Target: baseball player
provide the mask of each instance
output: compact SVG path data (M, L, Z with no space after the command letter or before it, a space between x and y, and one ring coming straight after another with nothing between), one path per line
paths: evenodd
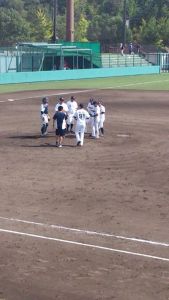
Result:
M92 119L92 137L95 138L99 138L99 130L100 114L100 108L97 102L98 101L94 101L93 103L94 107L93 111L91 115Z
M67 115L68 109L67 105L68 104L64 103L64 99L65 98L61 97L60 96L59 101L56 105L55 108L55 112L58 111L59 106L62 106L63 108L63 113L64 111Z
M100 136L104 136L104 128L105 114L105 106L103 105L101 99L100 101L99 99L98 104L100 108L100 120L99 124Z
M75 112L74 117L76 121L75 134L76 136L77 146L83 146L84 142L84 134L86 126L86 119L87 121L90 117L89 113L84 108L83 104L79 104L79 109Z
M78 108L78 105L76 101L75 102L75 97L73 96L71 96L71 99L66 103L68 108L68 112L67 125L67 132L73 132L74 119L74 115Z
M58 111L56 111L53 117L53 127L55 127L56 131L56 146L60 148L62 147L63 138L64 138L66 131L66 119L67 117L64 111L63 110L63 106L60 105L58 108Z
M87 106L87 110L90 116L90 118L88 122L87 123L91 129L92 132L93 123L93 119L92 117L94 110L94 105L93 104L94 100L95 99L91 98L90 97L89 102Z
M43 136L47 135L48 132L47 131L49 120L50 122L50 117L48 113L48 97L43 97L42 99L42 103L40 108L41 118L41 136Z

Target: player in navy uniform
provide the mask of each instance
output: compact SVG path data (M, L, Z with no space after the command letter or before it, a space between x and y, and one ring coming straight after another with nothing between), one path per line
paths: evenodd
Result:
M53 128L55 125L56 133L56 146L60 148L62 147L63 138L64 138L66 131L66 122L67 116L63 110L63 106L59 106L58 109L58 111L56 111L53 117Z
M47 97L43 97L42 99L42 103L40 108L41 116L41 135L44 136L47 134L48 123L50 119L48 112L48 99Z

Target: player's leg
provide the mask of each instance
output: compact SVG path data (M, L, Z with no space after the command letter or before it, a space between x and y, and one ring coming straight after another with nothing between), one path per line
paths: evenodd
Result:
M43 124L41 130L42 135L46 135L48 132L47 133L48 123L48 115L43 115L42 119L43 117L42 121L43 119Z
M46 129L44 116L42 114L41 117L41 135L43 136L45 132Z
M99 123L99 126L100 136L103 136L104 134L103 122L102 118Z
M59 132L57 128L55 132L56 136L56 147L60 146L59 145L59 140L60 142L59 137Z
M95 121L93 117L92 120L91 124L92 132L92 137L94 137L95 139L96 134Z
M98 138L99 138L99 123L96 119L95 124L95 137Z
M73 133L73 131L74 119L73 114L70 114L70 132Z
M48 130L48 123L46 123L45 126L45 130L44 135L47 135L48 133L47 128Z
M60 135L59 138L59 143L58 147L62 147L63 138L64 137Z
M71 125L70 132L74 133L73 132L73 123L71 123L70 127Z
M85 130L85 126L83 126L81 127L80 138L81 142L81 146L83 146L84 142L84 136Z
M68 133L69 131L70 123L69 116L69 114L66 122L66 129Z
M41 129L41 135L43 136L45 132L46 128L45 124L42 124Z
M77 146L79 146L81 142L80 135L80 129L79 125L76 125L75 134L76 138Z

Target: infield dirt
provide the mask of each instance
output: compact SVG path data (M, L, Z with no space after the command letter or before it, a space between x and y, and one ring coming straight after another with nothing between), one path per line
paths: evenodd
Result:
M0 118L0 255L0 299L7 300L125 300L169 300L169 292L169 158L169 92L122 91L116 90L96 90L89 92L80 92L48 91L26 92L0 95ZM49 135L44 138L40 137L40 119L39 112L42 95L49 95L49 112L53 115L56 98L53 94L62 93L66 100L74 93L78 102L86 105L90 97L101 98L106 108L105 136L93 141L86 132L84 147L76 147L75 135L71 134L67 135L62 149L55 148L55 133L50 122ZM87 234L85 230L111 234L115 236ZM147 240L148 243L118 238L117 236ZM108 251L104 248L125 251L129 253ZM72 231L72 227L84 231ZM149 243L151 241L157 241L159 245ZM12 98L17 101L7 101ZM131 253L142 254L137 256ZM67 229L56 226L68 227ZM84 245L94 245L89 247Z

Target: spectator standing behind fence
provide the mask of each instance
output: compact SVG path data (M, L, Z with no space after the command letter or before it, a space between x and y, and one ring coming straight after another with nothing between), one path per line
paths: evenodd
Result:
M140 52L140 46L137 42L136 46L137 54L141 53Z
M130 42L129 47L129 53L130 55L135 53L133 51L133 46L132 42Z
M120 52L123 57L124 54L124 44L122 43L120 43Z

